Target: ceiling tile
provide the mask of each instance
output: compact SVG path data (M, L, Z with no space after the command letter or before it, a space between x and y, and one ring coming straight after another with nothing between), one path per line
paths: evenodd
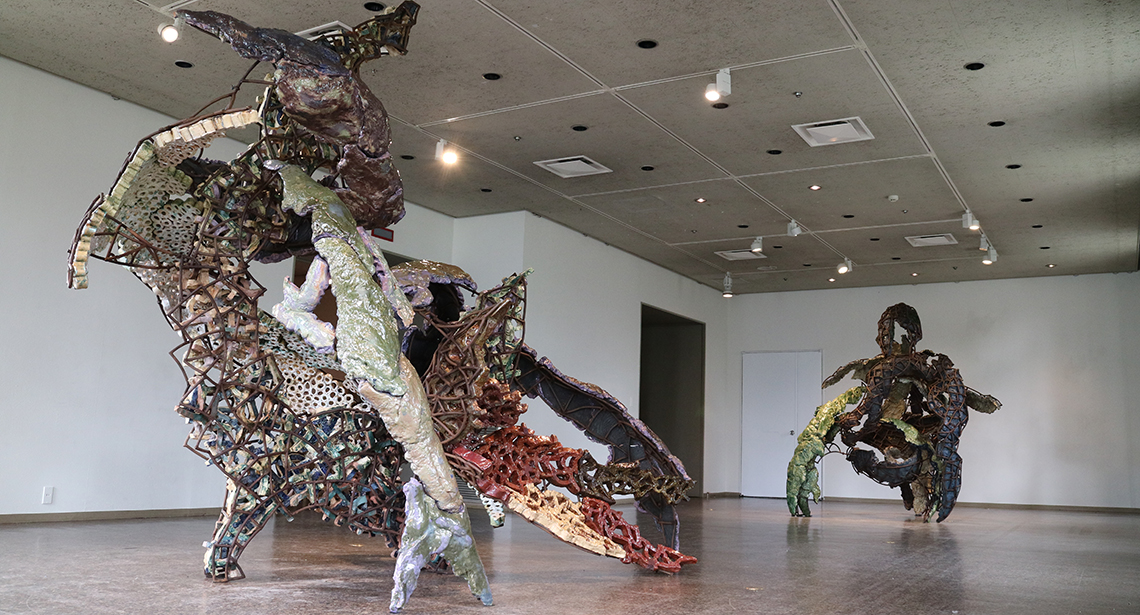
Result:
M743 178L744 182L810 230L818 231L875 225L900 224L961 218L963 211L931 159L923 157L859 165L844 166ZM900 198L895 203L889 200L891 194ZM810 190L813 185L821 186L820 190Z
M851 45L851 40L826 0L769 0L764 2L744 3L727 0L710 0L696 4L682 0L646 2L631 0L602 1L594 0L576 2L560 11L549 3L530 0L491 0L491 4L532 33L584 68L608 86L615 86L722 68L727 66L783 57ZM656 40L659 45L652 49L640 49L636 43L644 39Z
M699 241L724 238L782 233L786 230L786 220L761 200L732 180L718 180L599 195L579 198L585 203L668 243ZM705 199L702 204L696 199Z

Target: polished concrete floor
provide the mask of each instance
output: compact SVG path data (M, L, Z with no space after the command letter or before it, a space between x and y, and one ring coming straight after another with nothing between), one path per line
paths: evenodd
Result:
M682 550L701 559L675 577L651 573L566 546L511 514L504 528L491 530L482 511L472 513L479 549L491 581L496 606L481 607L458 577L426 573L404 613L557 614L791 613L800 614L1013 614L1140 613L1140 515L957 508L947 523L919 523L897 504L830 502L817 506L814 518L791 518L779 500L713 499L682 503ZM210 584L201 576L201 542L211 534L213 518L10 525L0 525L0 613L324 614L386 613L394 561L380 540L363 538L309 516L287 524L281 517L254 540L241 561L248 578L226 584ZM655 535L645 517L639 519L649 535ZM621 507L628 518L633 508Z

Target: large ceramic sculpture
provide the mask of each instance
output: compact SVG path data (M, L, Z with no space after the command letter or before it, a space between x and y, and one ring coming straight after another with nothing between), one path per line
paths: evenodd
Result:
M172 352L186 376L187 388L175 409L193 426L185 445L229 477L224 505L204 559L205 576L218 582L243 577L238 557L271 516L313 509L359 533L378 534L399 549L390 608L395 613L407 602L422 566L450 567L486 605L491 595L455 476L475 486L499 526L504 505L575 546L668 573L696 560L678 553L677 518L673 506L692 485L682 466L653 433L603 390L565 376L523 343L526 273L478 295L475 307L466 310L459 288L477 292L474 281L458 267L420 260L390 268L367 229L394 224L404 213L401 181L391 159L385 109L358 76L359 64L386 54L404 54L419 7L407 2L357 27L310 41L283 31L256 28L220 13L181 11L185 22L229 42L243 57L274 64L269 81L242 80L220 110L189 117L140 141L108 194L95 199L77 232L70 255L69 286L86 288L91 257L125 266L155 293L164 316L183 342ZM519 425L522 395L538 398L612 452L606 464ZM248 271L251 261L274 262L296 255L312 255L313 262L300 288L285 280L285 300L266 313L257 306L264 289ZM200 151L227 129L258 125L261 138L228 163L201 158ZM616 495L632 495L657 521L669 545L653 544L610 507ZM268 84L257 108L232 109L238 88L250 83ZM328 288L336 299L336 325L319 320L312 312ZM416 479L403 483L399 468L407 461ZM575 502L550 486L564 487L578 498Z
M999 400L964 386L961 375L948 356L916 348L923 334L916 309L901 302L887 309L879 321L877 341L882 354L846 364L822 382L824 389L837 383L848 374L862 382L819 408L798 439L798 445L788 467L787 500L791 515L810 516L808 498L819 498L817 461L828 452L841 452L834 438L838 437L846 448L845 455L855 470L883 484L900 489L905 506L926 520L936 513L939 523L950 515L960 491L962 460L956 449L968 418L968 408L990 414L1001 407ZM860 442L880 452L882 460L873 451L856 447Z

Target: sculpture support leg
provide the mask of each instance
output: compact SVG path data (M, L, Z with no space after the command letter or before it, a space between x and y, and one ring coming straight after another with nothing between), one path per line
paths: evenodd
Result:
M450 563L455 574L465 579L472 593L487 606L492 605L492 598L484 568L476 550L466 510L462 508L458 513L449 513L440 510L431 499L426 496L420 482L413 478L403 487L406 499L406 510L404 531L393 577L394 581L390 605L390 613L398 613L406 603L415 589L421 569L434 557L441 555Z
M227 486L227 496L211 541L204 544L206 551L204 557L204 573L207 578L217 582L226 582L232 579L242 579L244 575L237 561L245 547L263 527L277 509L279 505L273 501L258 502L243 496L242 490L231 482Z

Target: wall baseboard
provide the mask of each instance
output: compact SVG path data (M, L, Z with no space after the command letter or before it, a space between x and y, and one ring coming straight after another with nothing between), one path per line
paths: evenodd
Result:
M744 496L739 492L705 492L701 497L705 499L734 498L739 498Z
M0 525L8 524L89 521L121 520L132 519L181 518L198 517L216 517L221 509L217 507L201 508L138 510L102 511L88 511L53 513L0 514Z
M1004 503L965 502L960 501L955 504L955 508L973 508L1019 510L1034 510L1064 512L1102 513L1133 515L1140 514L1140 508L1057 505L1024 504ZM822 503L835 502L896 504L901 505L901 499L866 498L827 496L820 499Z

